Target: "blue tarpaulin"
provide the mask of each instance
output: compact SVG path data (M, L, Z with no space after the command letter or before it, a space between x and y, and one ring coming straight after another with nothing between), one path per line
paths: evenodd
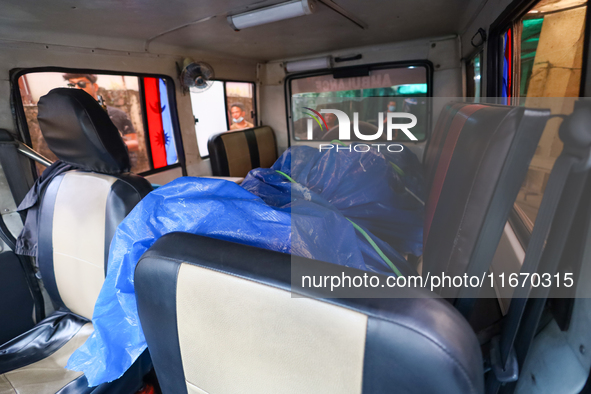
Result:
M391 266L385 262L384 256L404 274L415 273L400 253L372 233L373 229L382 231L407 252L417 252L419 240L416 220L422 220L422 208L415 198L402 195L407 194L394 168L382 155L349 158L302 147L286 152L271 169L254 169L240 186L224 180L186 177L178 179L150 193L133 210L119 226L111 243L108 272L93 314L94 333L69 359L67 368L84 372L90 386L114 380L121 376L147 347L138 316L133 284L135 267L141 256L158 238L167 233L181 231L321 260L369 271L392 274ZM396 215L406 214L399 229L389 232L383 226L387 223L397 226ZM412 236L404 235L403 226L412 224ZM393 203L400 204L398 210L388 206ZM374 224L379 215L383 223ZM382 176L381 181L371 180L376 176Z

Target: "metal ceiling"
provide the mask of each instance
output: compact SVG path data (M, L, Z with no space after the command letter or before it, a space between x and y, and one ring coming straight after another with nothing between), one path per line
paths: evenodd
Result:
M460 30L461 21L474 1L456 0L333 0L340 6L366 23L368 27L364 30L323 4L315 14L251 28L237 32L232 30L225 19L227 14L280 2L276 0L106 0L95 1L55 0L5 0L0 2L0 39L14 40L71 45L79 36L82 47L85 36L90 43L91 38L101 37L102 47L108 47L110 41L125 40L130 50L143 50L147 47L167 45L206 51L260 61L302 56L319 52L453 34Z

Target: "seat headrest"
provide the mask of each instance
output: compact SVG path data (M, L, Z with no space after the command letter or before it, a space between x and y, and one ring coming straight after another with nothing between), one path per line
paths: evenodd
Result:
M125 144L118 130L111 120L108 114L92 96L80 89L56 88L40 98L38 105L38 118L40 129L49 147L60 160L73 164L83 169L100 173L115 174L129 171L130 167L129 155Z

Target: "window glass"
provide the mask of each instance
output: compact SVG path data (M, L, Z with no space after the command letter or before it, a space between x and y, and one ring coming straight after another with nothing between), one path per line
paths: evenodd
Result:
M158 78L147 77L142 78L144 87L147 125L149 133L149 146L151 153L151 157L154 169L162 168L174 164L178 162L178 158L173 130L167 87L165 80Z
M66 87L82 89L95 98L107 111L112 121L119 131L128 149L131 163L131 172L140 173L167 166L178 162L171 112L165 79L144 77L100 74L86 74L62 72L41 72L22 75L18 81L29 133L33 149L51 160L58 160L48 147L41 133L37 119L37 104L41 96L58 87ZM44 166L37 164L38 172L44 171Z
M479 52L471 58L466 62L466 97L474 98L474 102L480 102L482 81L481 80L482 72L481 70L482 52Z
M210 137L221 132L228 131L224 94L224 83L219 81L214 81L210 87L204 91L190 91L192 107L195 120L195 128L199 150L201 157L208 156L208 149L207 144Z
M230 122L230 130L237 130L249 128L252 128L256 122L254 118L255 115L253 99L253 83L231 82L226 82L226 100L228 111L229 111L228 118Z
M521 34L516 41L519 45L519 66L512 70L519 94L526 106L535 106L535 97L578 97L580 93L586 9L586 1L576 0L542 0L515 25ZM559 138L558 131L561 119L551 119L547 124L519 194L516 204L527 216L532 223L535 221L551 170L562 149L562 143ZM556 108L550 108L554 114L569 114L572 110L572 100L554 100Z
M501 96L503 99L503 104L510 104L510 98L512 97L513 67L513 29L508 29L503 36L503 43L502 47L503 59L503 71L501 92Z
M407 112L424 117L427 110L426 100L420 100L428 95L427 76L427 69L422 66L405 67L371 70L367 76L336 78L331 74L293 79L290 81L291 95L291 107L293 138L297 140L307 140L307 123L308 115L300 109L312 106L316 112L326 108L340 109L359 113L359 120L374 126L378 124L377 113L382 112ZM325 117L328 124L329 131L323 133L320 127L314 126L312 139L318 141L324 140L323 136L329 134L331 128L338 127L336 116L329 114ZM426 135L426 124L417 124L415 135L419 140L424 139ZM397 133L398 140L403 140L407 137L402 133ZM371 97L380 97L382 100L364 100Z
M249 82L233 82L213 81L208 89L202 90L190 90L192 108L195 121L195 128L199 149L200 156L205 157L209 155L207 143L211 136L224 132L251 128L256 125L256 108L254 98L254 84Z

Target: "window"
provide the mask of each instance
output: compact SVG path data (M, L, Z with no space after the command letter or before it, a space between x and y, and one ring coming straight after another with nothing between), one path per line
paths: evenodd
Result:
M51 160L58 160L48 147L41 133L37 119L37 104L41 96L58 87L70 87L84 90L95 98L103 106L118 129L128 149L131 163L131 172L144 173L178 164L177 141L175 129L173 125L173 113L169 96L169 80L157 77L85 73L63 71L65 72L30 72L18 76L18 84L30 141L33 149ZM37 163L38 172L42 172L45 168Z
M474 102L480 102L480 98L482 97L482 84L481 80L482 72L482 51L479 51L474 55L466 61L466 97L470 98L474 98Z
M207 143L210 137L223 132L251 128L257 124L256 119L255 89L254 83L246 82L236 82L212 81L207 89L201 90L191 89L190 93L193 113L195 120L195 128L200 156L205 157L209 156Z
M513 94L512 89L513 75L513 30L509 29L503 34L502 43L502 48L503 68L501 92L502 102L504 104L510 104Z
M335 70L333 74L298 76L288 79L291 115L291 135L296 140L308 140L307 125L308 116L301 108L311 108L317 111L330 108L359 113L359 121L370 125L366 127L378 127L378 112L407 112L415 114L418 118L425 117L427 109L427 98L430 94L430 67L422 64L393 67L365 67L341 70ZM330 131L338 127L336 116L329 114L326 118L328 131L319 126L313 125L312 140L319 141L330 140L335 133ZM428 124L420 123L412 131L419 140L425 140ZM395 139L400 140L408 139L403 133L397 133Z
M500 87L500 95L505 104L536 106L536 97L553 97L566 99L553 101L552 114L567 114L572 111L573 101L566 98L580 96L587 4L586 0L543 0L534 4L532 8L525 10L521 17L510 23L500 38L499 46L502 50L498 58L502 66L497 77ZM562 144L558 136L561 119L550 119L545 129L516 202L518 212L530 229L535 221L551 170L562 149ZM548 101L540 101L544 106L548 107Z

